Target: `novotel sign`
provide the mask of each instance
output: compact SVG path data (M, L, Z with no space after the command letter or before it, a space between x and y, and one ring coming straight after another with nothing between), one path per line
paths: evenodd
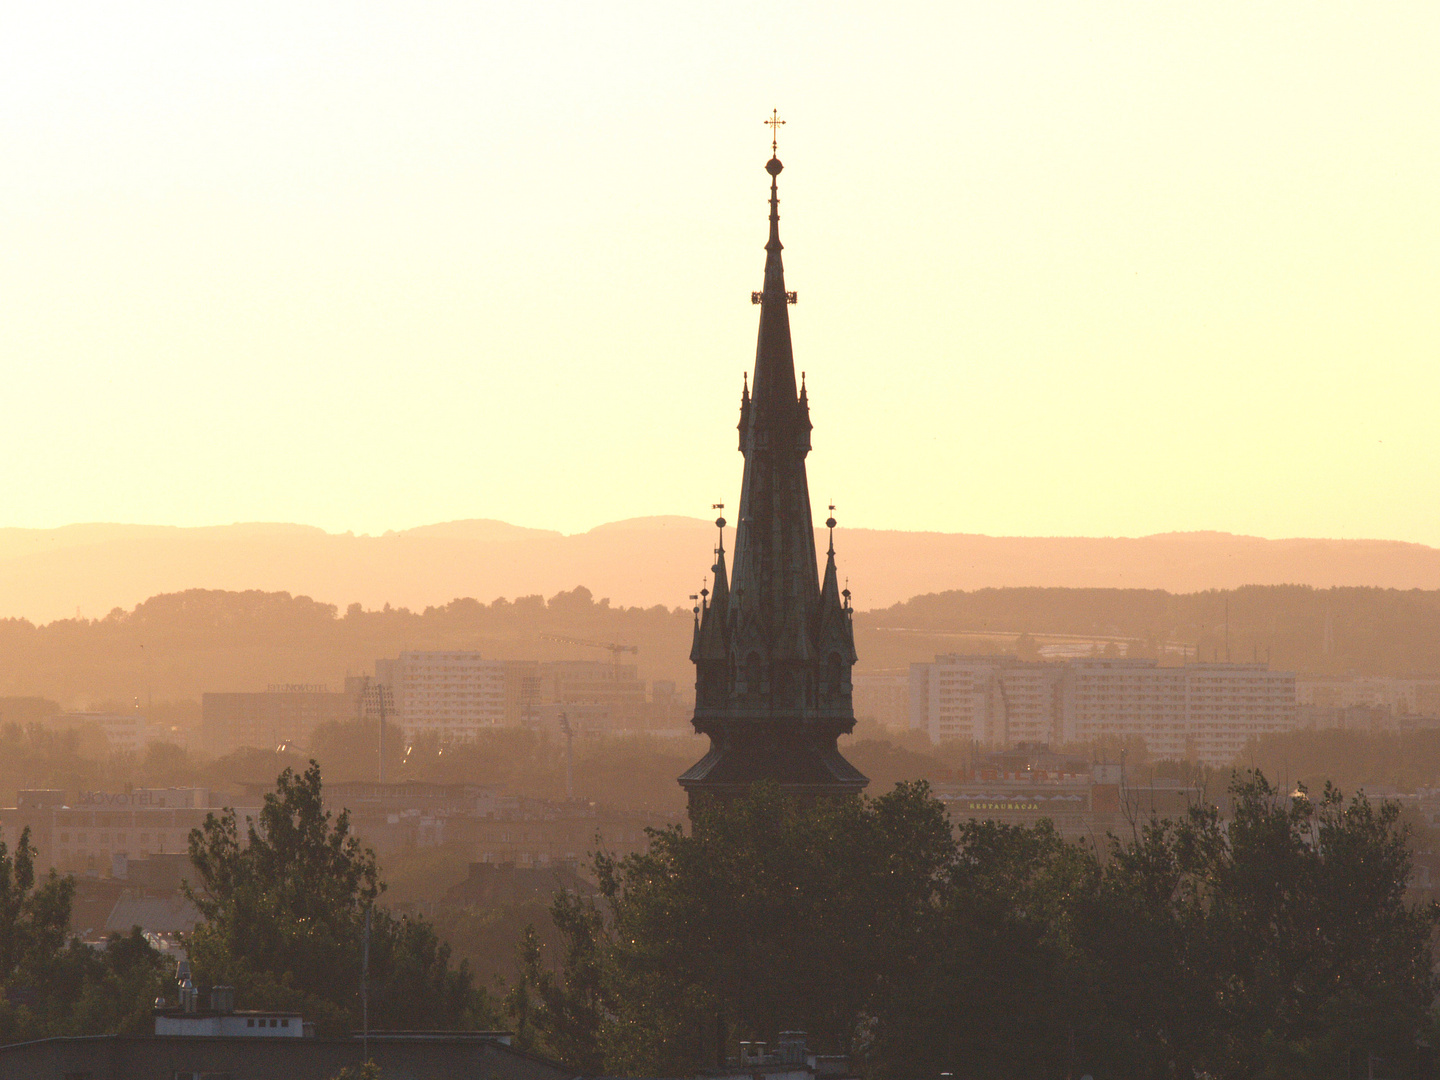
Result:
M129 793L114 793L94 791L82 791L78 793L77 806L137 807L144 806L166 807L167 803L164 793L144 791Z

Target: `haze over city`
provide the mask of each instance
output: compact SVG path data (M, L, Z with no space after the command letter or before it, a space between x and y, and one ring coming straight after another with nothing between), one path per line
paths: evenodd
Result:
M1435 1080L1440 1067L1440 525L1434 509L1440 265L1438 10L1426 5L1143 5L1091 5L217 4L54 5L7 13L0 25L0 344L7 392L0 475L0 1077L288 1080L1153 1080Z

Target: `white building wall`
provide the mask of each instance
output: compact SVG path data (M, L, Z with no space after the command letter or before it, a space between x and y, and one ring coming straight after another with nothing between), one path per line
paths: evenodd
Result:
M1293 672L1269 671L1264 664L1202 664L1186 666L1187 730L1197 759L1208 764L1225 765L1232 763L1250 738L1270 733L1292 730L1296 727L1296 679Z
M1057 743L1061 741L1061 693L1064 667L1051 663L1016 662L1005 663L997 669L999 695L1003 719L1003 742L1010 746L1022 743Z
M209 1012L185 1014L174 1012L155 1015L155 1035L199 1037L241 1037L300 1038L304 1036L303 1021L301 1014L248 1012L219 1014Z
M1375 676L1305 676L1296 678L1296 700L1299 705L1335 708L1383 708L1400 715L1436 715L1440 710L1440 679Z
M1152 757L1183 759L1186 755L1185 679L1182 668L1161 668L1151 659L1084 659L1070 660L1066 665L1063 699L1062 742L1090 742L1104 737L1143 738Z
M1026 663L1012 657L939 656L934 663L911 665L911 727L926 730L932 740L969 739L992 745L1014 746L1019 743L1085 743L1108 737L1143 739L1152 758L1197 760L1221 767L1232 763L1251 737L1295 728L1296 720L1296 679L1293 672L1270 671L1264 664L1202 664L1162 668L1152 659L1077 658L1063 663Z
M376 680L391 687L398 722L407 740L431 734L445 741L467 741L475 739L480 731L502 724L505 716L505 662L483 659L480 653L462 651L432 652L406 651L396 659L376 661Z
M936 657L933 664L910 664L910 728L924 730L936 744L956 739L987 743L1007 743L1012 720L1020 742L1032 742L1027 733L1032 729L1045 731L1039 742L1050 740L1051 714L1044 689L1035 678L1018 678L1010 695L1001 679L1012 668L1018 671L1049 666L1025 663L1012 657L950 657Z

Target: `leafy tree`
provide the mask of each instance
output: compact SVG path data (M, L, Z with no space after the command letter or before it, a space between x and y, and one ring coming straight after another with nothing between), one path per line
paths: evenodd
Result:
M0 985L6 992L0 1003L0 1034L6 1041L33 1036L43 1030L41 1007L44 973L65 944L74 889L73 879L59 877L53 871L37 885L34 866L35 852L28 827L22 832L13 853L0 841Z
M864 1042L869 1009L924 962L924 925L952 847L944 812L922 785L904 785L876 800L830 800L807 804L788 800L774 787L759 785L746 798L697 810L689 834L678 826L650 832L650 851L616 860L600 855L597 862L606 911L583 900L559 898L552 916L568 943L559 974L546 972L534 937L524 942L524 975L507 1000L512 1014L533 1045L567 1057L573 1067L598 1059L612 1072L676 1074L714 1057L737 1038L773 1039L781 1029L805 1029L814 1044L849 1051Z
M1272 1077L1345 1075L1351 1052L1375 1053L1405 1068L1436 996L1431 947L1440 909L1406 902L1410 856L1398 808L1327 789L1318 800L1285 795L1254 774L1234 779L1230 820L1199 806L1178 821L1151 820L1097 848L1066 841L1045 821L1029 828L967 821L954 830L923 786L902 785L883 798L796 803L763 786L731 804L703 807L688 834L678 827L652 832L650 852L619 860L597 857L604 904L561 897L553 912L567 945L553 970L533 933L523 943L523 976L506 1001L522 1039L590 1071L662 1074L687 1072L741 1038L769 1039L785 1027L807 1030L813 1045L852 1052L874 1078L952 1074L995 1079L1067 1075Z
M1053 1076L1067 1074L1075 1031L1086 1008L1076 986L1076 944L1072 927L1074 900L1093 887L1097 866L1091 850L1064 841L1047 820L1029 828L984 821L960 823L953 856L937 897L937 908L921 940L910 946L922 950L921 961L875 1013L875 1037L869 1049L872 1070L882 1076L934 1075L961 1070L973 1077Z
M605 1055L601 1032L614 1006L605 977L605 949L608 939L604 916L592 899L559 892L551 907L551 919L567 944L560 973L545 965L542 943L533 926L526 927L519 946L520 973L505 998L505 1006L515 1025L515 1036L521 1044L555 1057L584 1073L597 1074L604 1070Z
M1347 802L1332 786L1315 802L1302 791L1292 799L1255 772L1232 781L1233 817L1224 824L1214 808L1196 808L1181 822L1151 822L1126 842L1114 840L1097 889L1076 906L1091 995L1108 1006L1093 1016L1088 1045L1098 1067L1135 1075L1344 1076L1351 1050L1376 1051L1395 1059L1413 1055L1415 1037L1427 1028L1435 990L1430 943L1440 912L1434 905L1411 906L1404 895L1412 863L1396 804L1373 805L1361 795Z
M323 808L320 768L313 762L303 775L287 768L278 778L275 792L267 794L258 821L247 820L244 841L234 810L207 817L204 827L191 832L190 853L200 882L185 889L203 917L186 944L200 980L236 986L238 995L253 1007L292 1007L314 1019L319 1031L339 1034L359 1025L362 948L367 914L383 890L374 854L351 835L347 811L333 816ZM374 909L370 934L370 1019L376 1027L457 1027L489 1022L491 1015L484 993L476 989L466 966L451 967L450 953L429 924Z
M110 933L104 948L97 949L74 939L45 966L39 1012L45 1017L44 1032L49 1035L90 1035L110 1032L133 1035L153 1033L152 1002L161 995L173 972L171 961L149 944L139 927L133 927L128 934Z
M1303 792L1292 800L1256 773L1233 786L1235 812L1222 841L1198 845L1198 875L1207 894L1202 939L1221 1028L1206 1061L1210 1071L1236 1077L1329 1072L1357 1046L1393 1055L1411 1048L1437 992L1429 942L1440 921L1437 906L1410 907L1404 898L1412 863L1396 803L1374 806L1361 794L1348 802L1329 784L1316 802Z
M69 922L74 889L73 879L52 872L38 880L34 868L35 851L25 830L12 853L0 842L0 1043L58 1035L115 1032L137 1033L147 1029L151 1005L164 977L165 961L136 928L128 935L112 934L104 951L69 938Z

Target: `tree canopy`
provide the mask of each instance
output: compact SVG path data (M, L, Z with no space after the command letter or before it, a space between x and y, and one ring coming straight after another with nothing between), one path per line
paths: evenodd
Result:
M852 1053L868 1075L880 1078L955 1074L982 1078L1078 1076L1346 1076L1351 1053L1379 1053L1401 1073L1417 1064L1417 1037L1429 1031L1436 988L1430 948L1438 909L1406 901L1410 856L1396 806L1326 789L1318 798L1280 793L1259 773L1234 779L1230 820L1202 805L1178 820L1150 820L1100 846L1065 841L1045 821L1031 828L970 821L953 828L923 785L903 785L882 798L796 804L768 788L697 814L691 830L655 830L649 853L597 861L603 898L557 897L553 913L566 945L552 961L534 938L526 939L521 977L506 999L521 1041L593 1072L677 1075L734 1050L739 1039L772 1040L782 1030L804 1029L817 1049Z
M286 768L265 800L257 820L247 819L243 836L235 810L208 815L204 827L191 832L190 853L199 880L186 890L204 918L186 942L199 981L233 986L248 1008L293 1008L313 1020L321 1033L341 1034L360 1027L362 959L369 912L369 1017L373 1027L392 1028L488 1026L493 1018L486 994L476 986L465 964L451 965L450 951L425 920L394 916L374 904L384 890L374 854L351 834L348 811L333 815L323 808L320 768L313 761L303 775Z
M52 1036L113 1032L140 1033L149 1028L151 1003L163 982L167 964L136 927L127 935L112 934L101 950L70 937L69 926L74 880L51 872L40 878L35 871L35 852L26 829L17 840L13 852L0 841L0 1044Z

